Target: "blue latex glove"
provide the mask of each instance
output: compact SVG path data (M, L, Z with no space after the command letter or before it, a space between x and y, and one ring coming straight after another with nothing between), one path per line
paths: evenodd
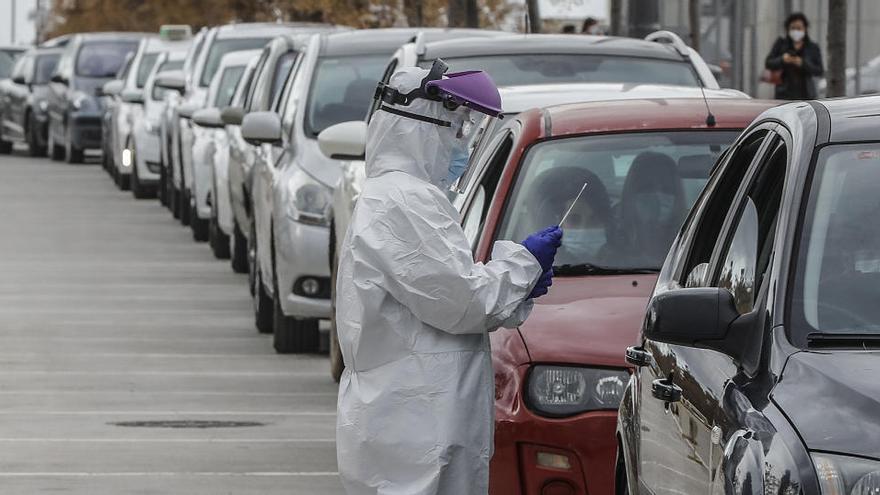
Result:
M539 297L544 295L548 293L549 288L552 284L553 271L554 270L550 269L543 274L539 279L532 291L528 297L530 299Z
M521 244L536 258L540 264L542 269L542 273L545 273L552 268L554 260L557 250L560 246L563 233L562 229L558 226L552 226L530 235Z

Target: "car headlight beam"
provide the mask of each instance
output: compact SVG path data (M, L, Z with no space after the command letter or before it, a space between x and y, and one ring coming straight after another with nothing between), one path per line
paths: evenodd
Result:
M819 481L820 488L823 495L880 495L880 462L858 458L821 453L812 453L813 461Z
M562 417L598 410L616 410L619 406L630 374L625 370L592 368L571 366L537 365L530 370L527 382L527 403L530 409L543 416Z

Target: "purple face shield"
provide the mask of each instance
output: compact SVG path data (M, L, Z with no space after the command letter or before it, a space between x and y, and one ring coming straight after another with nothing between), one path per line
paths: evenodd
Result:
M382 83L377 88L374 98L382 102L398 106L408 106L417 98L421 98L441 102L447 110L453 111L462 106L497 118L502 112L500 95L496 86L488 74L482 71L470 71L447 74L448 66L443 60L436 58L429 73L422 81L420 87L408 93L403 93ZM420 115L382 104L379 109L398 115L446 127L452 126L450 122Z

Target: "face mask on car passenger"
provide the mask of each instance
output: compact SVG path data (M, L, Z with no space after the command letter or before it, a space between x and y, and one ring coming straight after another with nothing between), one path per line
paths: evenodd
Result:
M606 232L603 227L595 227L591 228L566 228L563 243L565 250L575 256L596 256L606 243L607 239Z
M654 221L664 223L672 219L675 202L675 196L671 194L659 192L636 193L633 200L636 214L642 222L650 222Z

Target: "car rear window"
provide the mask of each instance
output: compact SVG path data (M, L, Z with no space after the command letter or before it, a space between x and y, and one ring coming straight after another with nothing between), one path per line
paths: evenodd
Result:
M880 334L880 253L880 224L875 219L880 207L880 143L835 145L824 148L820 153L810 187L808 205L800 236L795 282L792 292L792 331L799 333L793 340L804 343L809 333L838 334Z
M34 76L34 84L40 85L49 83L51 76L54 72L60 58L60 54L47 54L37 56L36 61L36 66Z
M601 55L557 54L506 54L486 56L454 57L444 58L450 67L450 73L469 70L485 70L498 86L562 83L598 82L603 83L664 84L697 87L701 84L690 64L676 61L645 58ZM429 69L434 61L430 60L419 63L424 68Z
M231 52L258 49L262 48L271 40L268 38L234 38L217 40L211 45L200 79L199 83L201 87L208 87L216 72L224 55Z
M507 202L498 237L519 242L531 233L549 226L558 224L585 182L587 187L565 222L563 244L556 258L559 276L591 272L587 268L623 271L650 271L659 270L675 235L690 208L705 185L716 159L737 138L738 132L705 130L689 130L670 132L646 132L572 137L542 142L530 148L519 170L517 181Z
M139 90L143 88L153 68L158 57L158 53L152 53L148 54L144 54L142 57L136 73L136 86Z
M305 125L306 134L315 137L326 128L341 122L365 119L377 85L388 59L386 54L379 55L338 57L327 57L320 60L316 68L306 108Z
M77 76L95 78L110 78L115 77L125 61L127 55L133 52L137 49L138 42L101 41L85 43L80 49L76 59L75 72Z

